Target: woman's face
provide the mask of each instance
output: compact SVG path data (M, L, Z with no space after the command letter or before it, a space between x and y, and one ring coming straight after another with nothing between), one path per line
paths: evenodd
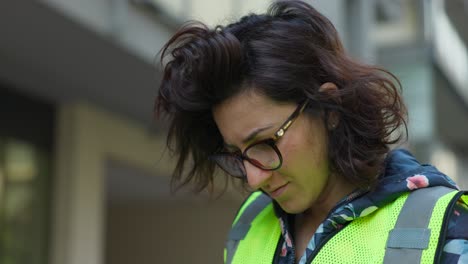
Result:
M329 183L329 163L327 149L327 132L324 123L320 117L312 117L302 113L279 140L277 146L283 157L283 165L276 171L265 171L254 166L247 161L243 161L246 169L248 184L254 189L261 189L270 195L287 213L300 213L313 206L321 200L321 195ZM297 104L279 104L265 96L255 92L244 92L225 101L213 109L214 119L223 137L228 151L243 150L252 143L271 137L297 108ZM244 140L253 134L249 141Z

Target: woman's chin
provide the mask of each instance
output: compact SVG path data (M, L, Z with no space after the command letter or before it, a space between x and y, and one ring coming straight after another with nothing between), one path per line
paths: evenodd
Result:
M298 203L293 201L285 201L281 202L277 201L279 205L286 213L291 214L298 214L303 212L307 210L308 209L307 206L302 206Z

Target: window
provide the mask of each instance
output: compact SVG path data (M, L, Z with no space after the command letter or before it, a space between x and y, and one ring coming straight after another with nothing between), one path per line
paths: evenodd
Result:
M51 163L53 110L51 106L6 90L0 85L0 215L0 264L48 264L48 251L51 190Z

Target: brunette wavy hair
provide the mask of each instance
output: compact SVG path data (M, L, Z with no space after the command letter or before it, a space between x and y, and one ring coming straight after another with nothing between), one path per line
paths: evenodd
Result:
M406 109L400 94L401 85L395 76L383 69L363 64L349 57L345 51L336 30L330 21L311 6L301 1L275 1L265 14L250 14L227 26L217 26L211 29L202 23L192 21L182 26L162 49L160 56L164 72L156 100L155 111L158 116L164 114L168 116L170 125L167 140L168 149L178 158L171 180L179 187L193 181L198 192L213 184L216 166L207 157L223 147L223 139L213 119L212 108L232 96L247 90L253 90L279 102L302 102L305 98L309 99L309 114L315 109L320 109L322 113L338 112L339 126L329 132L329 153L332 169L356 184L371 185L375 183L390 145L395 143L407 135L406 120ZM320 85L331 81L339 88L333 92L319 92ZM329 115L323 114L325 121Z

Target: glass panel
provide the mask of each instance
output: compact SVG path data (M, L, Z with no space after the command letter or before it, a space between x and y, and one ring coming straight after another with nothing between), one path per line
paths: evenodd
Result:
M48 154L33 145L26 142L13 139L0 138L0 228L0 264L45 264L47 255L48 211L48 183L50 172L48 158Z
M0 136L0 252L4 252L2 245L3 245L2 240L3 242L4 224L3 209L5 193L5 177L6 179L4 168L4 150L3 152L4 146L4 142ZM0 262L2 259L1 254L0 256Z

